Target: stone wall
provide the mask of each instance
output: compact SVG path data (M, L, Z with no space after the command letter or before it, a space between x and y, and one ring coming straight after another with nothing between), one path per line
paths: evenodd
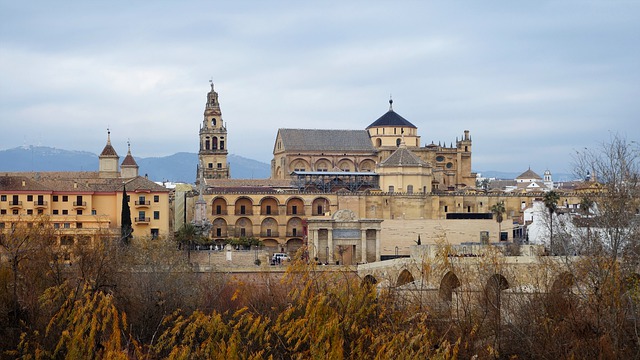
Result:
M488 231L490 242L498 242L498 223L494 220L407 220L398 219L394 220L384 220L381 224L381 255L395 255L396 251L395 247L398 247L397 255L409 255L411 246L416 244L417 239L419 234L423 245L434 244L443 241L453 245L470 242L480 242L480 231ZM503 222L502 231L510 231L511 229Z

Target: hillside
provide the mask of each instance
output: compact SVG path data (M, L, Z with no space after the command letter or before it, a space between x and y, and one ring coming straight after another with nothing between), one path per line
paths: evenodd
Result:
M98 171L98 155L90 152L65 150L41 146L25 146L0 151L0 172L22 171ZM166 181L194 183L196 176L196 170L198 159L195 153L180 152L175 154L163 157L136 158L139 167L139 175L146 175L154 181ZM228 157L232 178L268 178L270 174L270 165L265 163L231 154ZM121 156L121 162L125 156Z

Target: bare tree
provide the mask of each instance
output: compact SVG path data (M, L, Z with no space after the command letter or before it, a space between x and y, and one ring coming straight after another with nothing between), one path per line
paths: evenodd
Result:
M638 254L637 250L639 237L640 219L638 215L640 207L640 148L637 142L627 140L624 136L614 133L608 143L603 143L597 148L577 152L574 158L576 176L586 178L589 174L594 182L594 188L600 188L594 195L592 207L594 215L590 225L598 230L598 234L594 241L600 242L600 251L604 251L615 260L622 254L631 255L637 262Z

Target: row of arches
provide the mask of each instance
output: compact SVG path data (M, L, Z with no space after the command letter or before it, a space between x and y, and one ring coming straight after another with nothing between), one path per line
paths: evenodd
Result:
M556 308L555 310L561 314L566 307L570 306L569 301L569 295L573 287L576 286L576 280L572 273L564 272L557 275L549 290L548 295ZM483 300L488 308L496 310L500 308L500 300L502 291L509 289L510 285L507 279L501 273L496 273L488 277L482 289L483 295ZM461 286L461 282L457 275L452 271L448 271L442 278L439 284L438 290L438 294L441 299L445 301L452 302L454 291ZM411 272L404 268L399 274L395 283L395 287L400 287L414 282L415 280ZM378 283L377 279L370 274L363 277L362 284L373 285ZM640 275L635 274L636 278L640 279Z
M276 197L268 196L261 198L259 202L255 204L252 198L244 196L239 197L230 205L225 197L220 196L213 199L211 205L212 211L212 215L254 215L254 213L261 215L279 215L283 213L289 216L296 215L308 215L307 211L312 215L321 215L330 210L330 201L325 197L318 197L312 200L310 209L305 209L305 203L303 199L299 197L292 197L281 203ZM253 208L259 206L259 210ZM230 213L230 207L234 210Z
M231 229L226 219L220 217L213 220L212 225L213 237L260 237L264 238L277 237L284 237L295 238L304 236L304 230L302 218L296 217L290 218L286 223L284 234L280 234L280 225L276 219L272 217L265 218L259 225L259 233L256 225L249 217L241 217L236 220Z
M354 160L346 158L341 159L335 162L327 158L320 158L311 163L307 160L303 158L294 158L289 165L289 172L298 171L319 171L323 172L332 171L337 168L341 171L350 172L373 172L375 169L375 162L371 159L365 159L357 163Z

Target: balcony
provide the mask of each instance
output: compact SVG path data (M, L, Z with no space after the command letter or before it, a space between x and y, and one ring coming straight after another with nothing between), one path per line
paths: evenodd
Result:
M213 215L228 215L228 211L226 209L224 210L216 211L215 209L212 214Z
M149 207L150 205L150 201L135 201L135 206L136 208Z
M138 224L147 224L149 223L151 219L148 217L136 217L135 219L135 223Z
M260 233L260 237L279 237L279 232L277 231L270 231L272 232L265 231L261 231Z
M77 202L79 201L74 201L73 204L73 208L75 209L79 209L86 208L87 204L87 202L85 201Z
M274 210L274 209L268 211L263 209L261 215L268 216L275 215L279 215L279 214L278 210Z
M22 201L10 201L9 203L9 207L12 208L22 208Z
M236 210L235 213L235 215L240 216L249 216L253 215L252 211L245 211L244 213L240 210Z
M296 230L298 231L287 231L286 236L287 237L301 237L303 236L303 232L300 230Z
M34 203L33 204L36 209L40 209L47 208L48 206L48 202L46 201L34 201Z

